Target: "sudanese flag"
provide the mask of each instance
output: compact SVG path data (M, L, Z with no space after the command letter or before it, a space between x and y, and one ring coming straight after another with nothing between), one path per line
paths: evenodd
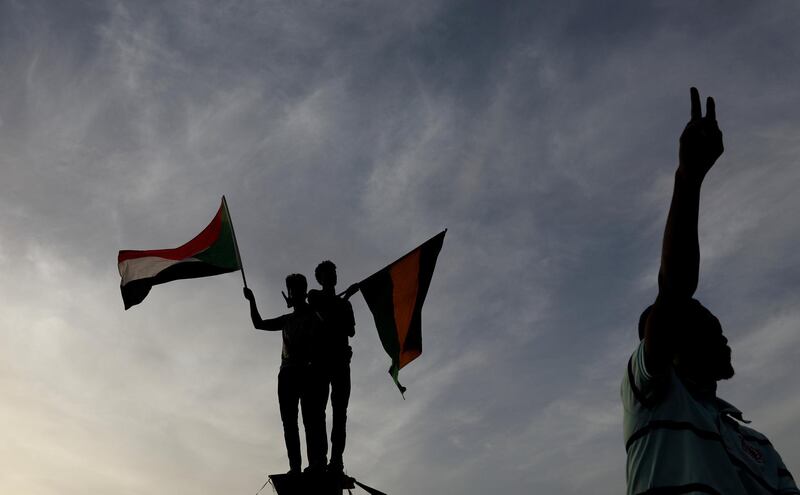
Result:
M407 390L398 381L399 370L422 354L421 311L432 277L439 252L443 244L446 229L393 263L359 283L359 288L373 316L382 345L391 359L391 366L389 372L402 394Z
M192 240L175 249L146 250L121 250L118 255L118 266L121 279L121 291L124 304L126 310L143 301L153 286L176 280L211 276L235 271L241 269L241 263L231 220L226 201L223 195L221 206L210 224Z

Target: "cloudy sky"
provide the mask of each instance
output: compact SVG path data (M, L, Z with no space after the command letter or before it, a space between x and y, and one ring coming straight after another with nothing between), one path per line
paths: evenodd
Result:
M800 33L800 5L795 1L615 2L418 0L386 1L172 0L168 2L93 0L0 0L0 395L0 492L24 494L253 494L269 474L287 470L276 395L281 337L252 329L238 273L158 286L141 305L123 312L116 262L118 249L175 248L201 231L227 195L247 275L264 316L286 312L280 293L287 272L306 273L327 257L338 263L341 288L370 274L447 226L448 232L424 310L424 354L400 373L408 392L404 402L387 373L388 363L361 295L353 298L357 321L346 466L352 475L391 494L621 493L625 466L619 385L627 358L635 347L638 313L654 298L661 237L677 154L677 138L689 115L689 85L715 97L726 150L704 185L700 226L703 262L698 297L717 313L732 343L737 376L719 390L771 438L791 470L800 471L800 249L800 167Z

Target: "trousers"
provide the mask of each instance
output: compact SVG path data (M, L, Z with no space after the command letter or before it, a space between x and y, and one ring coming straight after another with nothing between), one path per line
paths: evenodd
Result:
M325 419L325 408L327 400L327 383L318 371L314 370L310 364L280 368L278 379L278 395L280 412L290 469L294 471L300 471L302 462L298 423L298 403L301 408L306 440L306 449L309 467L325 467L328 449Z
M331 440L331 463L336 464L342 464L343 453L345 449L346 437L347 410L349 403L351 389L350 370L349 362L328 365L328 384L330 387L330 396L332 417Z

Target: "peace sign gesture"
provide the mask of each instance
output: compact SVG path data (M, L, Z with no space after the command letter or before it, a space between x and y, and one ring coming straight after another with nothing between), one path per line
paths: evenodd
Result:
M722 134L717 124L716 118L715 103L712 97L707 97L706 108L706 116L703 118L699 92L693 86L690 90L691 104L691 119L686 126L680 138L679 157L679 172L688 178L702 181L708 171L723 152Z

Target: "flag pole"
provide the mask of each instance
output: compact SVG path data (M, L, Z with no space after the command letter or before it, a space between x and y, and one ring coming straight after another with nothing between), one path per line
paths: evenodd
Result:
M235 251L237 260L239 264L242 276L244 287L247 288L247 284L239 249L234 227L225 196L223 194L222 198L222 202L224 206L230 222L231 227L231 231L234 243Z

